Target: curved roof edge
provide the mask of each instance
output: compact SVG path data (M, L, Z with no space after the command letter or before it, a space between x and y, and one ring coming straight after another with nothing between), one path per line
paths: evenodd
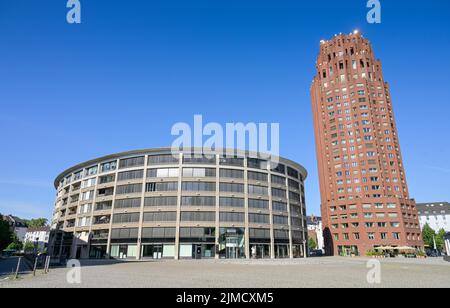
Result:
M112 154L96 158L76 165L64 171L57 176L54 182L55 189L57 189L59 185L59 182L69 174L78 171L82 169L99 163L130 156L152 154L165 154L172 153L172 149L166 147L164 148L151 148L138 150L134 150ZM188 148L181 151L177 150L178 153L184 153L199 152L208 154L209 153L213 154L232 153L236 155L247 156L254 156L256 159L259 155L264 154L270 157L270 154L247 151L232 149L224 149L222 148L210 151L199 148ZM281 163L289 164L297 167L303 174L305 180L308 175L306 168L292 160L281 157L277 157Z

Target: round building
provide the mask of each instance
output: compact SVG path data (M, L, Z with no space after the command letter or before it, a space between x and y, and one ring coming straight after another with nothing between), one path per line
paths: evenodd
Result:
M181 152L173 154L170 148L142 150L116 154L92 160L68 169L55 179L57 195L53 219L49 253L54 257L73 258L111 258L130 259L161 258L184 259L221 258L297 258L305 256L307 233L304 182L308 174L301 165L280 157L277 163L254 157L260 157L257 153L237 152L233 158L221 151L199 154L195 152Z

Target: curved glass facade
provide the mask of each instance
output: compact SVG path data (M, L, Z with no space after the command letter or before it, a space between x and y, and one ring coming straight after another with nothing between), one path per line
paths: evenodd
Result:
M179 153L172 155L170 149L151 149L112 155L81 164L62 173L55 181L57 193L50 243L50 252L54 257L78 258L131 258L135 259L152 258L196 259L209 258L291 258L304 257L307 234L304 183L307 173L303 167L291 161L281 158L278 165L242 152L235 157L224 157L221 152L209 153L205 156L188 153Z

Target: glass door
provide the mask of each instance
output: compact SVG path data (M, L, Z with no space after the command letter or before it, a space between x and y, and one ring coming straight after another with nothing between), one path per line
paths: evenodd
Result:
M163 247L162 245L155 245L153 251L153 259L162 259Z
M235 237L227 237L226 242L226 258L229 259L238 259L239 257L239 238Z

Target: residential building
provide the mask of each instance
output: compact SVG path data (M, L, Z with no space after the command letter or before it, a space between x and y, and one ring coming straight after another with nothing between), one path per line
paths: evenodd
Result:
M308 173L302 166L292 161L282 158L271 161L264 159L257 153L234 151L236 156L224 155L224 151L213 151L201 153L197 150L173 153L170 148L133 151L111 155L80 164L65 171L55 179L57 193L50 240L50 252L54 257L73 258L131 258L135 259L152 258L192 259L209 258L297 258L306 256L306 244L307 234L304 183Z
M29 228L26 233L25 235L24 242L30 242L34 244L36 252L44 252L48 246L50 231L50 227L42 227L38 228Z
M380 246L405 246L424 249L415 201L409 195L389 87L383 76L381 62L377 60L370 42L357 31L348 35L337 35L329 41L321 41L319 54L316 65L317 74L313 81L311 91L321 198L321 207L327 253L334 255L364 255L369 251Z
M323 226L321 217L317 217L313 215L307 217L308 238L313 238L315 242L317 245L317 250L321 250L324 254L325 251L324 249Z
M28 229L27 225L25 220L19 218L11 215L4 215L3 218L4 221L8 222L11 232L14 233L17 238L20 242L24 242L25 236Z
M445 257L446 261L449 261L450 263L450 232L446 234L445 239L445 247L447 256Z
M419 217L420 224L422 229L427 224L433 229L437 232L443 228L446 232L450 232L450 203L446 202L434 202L432 203L423 203L417 204L418 213Z

